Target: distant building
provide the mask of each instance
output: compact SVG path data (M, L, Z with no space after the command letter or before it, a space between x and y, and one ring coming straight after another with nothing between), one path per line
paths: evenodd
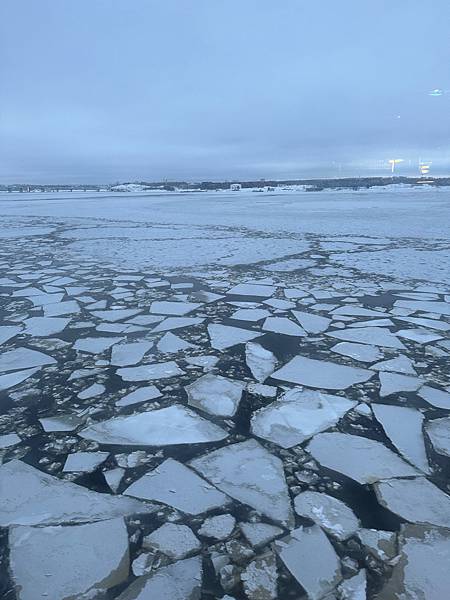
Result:
M230 184L230 190L233 191L240 191L242 189L242 185L239 183L234 183Z

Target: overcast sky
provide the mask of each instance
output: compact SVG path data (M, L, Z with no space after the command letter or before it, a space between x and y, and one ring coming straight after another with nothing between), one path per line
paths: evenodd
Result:
M387 159L403 158L397 173L417 172L417 160L433 160L432 174L450 173L450 0L166 0L0 0L0 182L97 182L174 179L200 180L211 179L387 174ZM428 95L435 88L442 90L442 95Z

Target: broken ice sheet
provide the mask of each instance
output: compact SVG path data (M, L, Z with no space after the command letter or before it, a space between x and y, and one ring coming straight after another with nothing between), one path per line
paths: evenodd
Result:
M321 316L306 312L298 311L293 309L292 313L297 320L305 331L309 333L316 334L326 331L331 323L331 319Z
M253 523L244 522L239 524L240 529L248 541L253 547L257 547L265 545L283 533L283 529L276 526L261 522Z
M212 349L223 350L230 347L253 340L261 335L261 333L245 329L217 324L208 324L208 332L211 342Z
M85 389L80 392L77 396L80 400L90 399L91 398L96 397L104 393L105 392L105 388L103 385L99 384L92 384L92 385Z
M418 471L381 443L368 438L336 432L337 433L321 433L315 436L307 448L310 453L322 466L343 474L361 484L372 483L380 480L406 476L414 476L420 474Z
M305 491L296 496L294 502L295 512L301 516L310 519L320 526L330 535L340 540L344 540L355 534L360 527L359 521L353 512L345 503L338 499L323 493L311 491Z
M134 365L142 360L144 356L153 346L153 341L140 341L142 342L137 342L121 344L117 344L112 347L111 354L111 365L116 366L125 366Z
M290 535L274 542L274 546L281 559L291 573L304 589L311 600L321 600L329 593L333 591L342 579L339 559L333 547L319 526L315 525L311 527L301 527L292 531Z
M54 303L44 305L44 317L54 317L69 314L74 314L80 312L80 308L79 304L75 301L66 301L62 302Z
M378 595L379 600L401 600L405 599L436 600L447 598L450 585L450 571L444 566L450 564L450 533L446 530L414 525L405 524L401 526L399 539L400 543L400 559L396 562L390 579L385 585Z
M423 420L423 416L421 412L413 408L373 403L371 406L377 420L382 426L387 436L403 456L412 464L425 473L430 473L422 430Z
M230 417L234 415L238 407L245 384L239 381L232 380L218 375L206 374L185 388L188 395L188 404L213 415L225 417Z
M277 364L277 360L274 354L259 344L254 342L248 342L245 347L246 363L255 379L259 382L263 382L272 374L275 369Z
M280 369L276 371L272 374L272 378L279 380L311 387L321 388L334 390L345 389L357 383L365 382L373 376L374 372L369 370L356 367L346 366L331 362L312 359L301 356L296 356Z
M371 363L382 358L383 355L377 347L363 344L348 342L340 342L331 348L331 351L354 359L363 362Z
M155 301L151 303L150 312L152 313L175 316L183 316L202 306L200 303L181 302L175 301Z
M167 331L182 328L189 327L201 324L204 320L203 318L195 317L168 317L159 323L152 331L152 333Z
M145 547L151 550L160 552L170 558L177 560L184 558L190 554L197 553L201 548L201 544L190 528L183 524L165 523L144 538L143 543Z
M127 579L129 568L129 557L127 529L123 519L111 519L106 521L72 526L40 527L17 526L11 528L9 533L10 569L20 600L35 600L42 597L48 597L55 599L80 597L82 593L98 591L114 587Z
M23 370L18 371L4 375L0 375L0 391L4 391L21 383L33 375L41 369L39 367Z
M194 459L190 462L191 466L222 491L238 501L248 505L271 519L284 525L291 525L293 521L293 514L281 460L269 452L255 440L247 441L230 445Z
M56 364L56 360L50 356L38 351L21 347L0 354L0 373L25 369L30 369L47 365Z
M300 444L317 433L325 430L334 425L350 410L358 404L341 396L336 396L315 391L296 389L295 388L283 394L280 399L265 407L255 412L251 420L251 430L254 435L272 442L284 448L288 448Z
M157 387L153 385L140 388L124 396L116 402L116 406L123 407L147 401L156 399L162 396L162 395Z
M238 310L230 316L231 319L247 321L252 322L256 322L266 318L271 314L268 310L255 308L256 309L247 309L243 308Z
M182 444L207 443L225 439L228 435L226 431L181 405L175 404L169 407L121 417L117 417L101 422L95 423L82 430L79 434L83 438L92 440L102 444L152 446L164 446Z
M202 583L202 561L200 557L193 557L178 561L170 565L162 567L145 576L139 577L117 597L117 600L146 600L150 599L159 600L200 600L201 587Z
M72 348L81 352L95 354L99 354L103 352L115 344L117 344L125 338L119 337L94 337L90 338L82 338L77 340Z
M13 338L22 331L22 328L18 326L0 326L0 345L4 343Z
M239 284L233 287L227 291L227 295L251 296L258 297L262 297L266 298L272 296L276 291L276 287L269 285L261 285L257 284L243 283L244 284Z
M40 418L39 420L45 432L55 432L72 431L76 429L83 421L78 417L74 415L68 414L59 414L54 416Z
M371 366L372 370L394 372L410 375L417 375L412 362L409 358L403 355L401 355L395 358L379 362Z
M425 344L433 342L442 339L442 336L432 333L423 329L407 329L403 330L396 331L396 335L405 339L418 343Z
M165 362L147 364L136 367L127 367L118 369L117 374L125 381L143 381L165 379L180 375L181 375L185 372L173 361L167 361Z
M137 315L143 311L139 309L110 309L112 310L96 311L90 311L93 316L105 321L111 322L115 322L123 320L128 319Z
M45 317L33 317L24 321L25 328L23 332L25 334L36 337L47 337L62 332L70 322L71 318Z
M49 475L19 460L13 460L0 467L0 526L5 527L12 525L41 525L65 523L81 523L140 513L152 512L154 508L134 499L101 494L83 487Z
M195 515L223 506L229 502L228 497L183 464L173 459L169 458L153 470L147 473L128 487L123 494L168 505L185 513Z
M190 343L170 332L167 332L159 341L157 344L157 348L160 352L165 353L175 353L189 349L194 349L199 347Z
M437 453L445 456L450 457L450 417L445 417L433 420L428 422L426 426L426 431L434 449Z
M63 468L63 472L79 472L90 473L94 471L108 458L109 454L108 452L77 452L68 455Z
M374 487L379 503L386 508L403 519L412 523L428 524L450 528L450 496L442 491L422 476L411 479L392 479L388 481L380 481L375 483Z
M359 328L347 329L343 331L334 331L325 335L344 341L354 342L396 349L405 349L404 345L396 336L387 329L376 327L364 327Z
M289 319L285 317L269 317L265 319L262 327L263 331L267 331L291 336L302 337L306 337L306 332L297 324Z
M424 380L418 377L389 372L380 371L379 376L381 385L380 392L380 396L383 397L399 392L413 392L418 390L423 384Z

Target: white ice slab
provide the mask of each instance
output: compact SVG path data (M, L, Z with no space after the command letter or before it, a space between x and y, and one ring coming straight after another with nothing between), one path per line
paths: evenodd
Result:
M124 366L134 365L141 361L146 353L153 347L153 341L140 341L142 342L137 342L113 345L111 353L111 365L123 367Z
M126 395L117 401L115 402L116 406L123 407L139 403L156 399L162 396L162 395L156 386L152 385L140 388Z
M321 388L334 390L345 389L357 383L361 383L370 379L375 373L369 370L355 367L346 366L331 362L311 359L301 356L296 356L280 369L273 373L272 378L279 380L311 387Z
M211 345L214 349L221 350L243 343L245 343L258 337L262 334L261 333L245 329L217 324L210 324L208 327L208 333L211 341Z
M409 358L403 355L401 355L395 358L379 362L371 366L371 369L379 371L395 372L400 373L407 375L417 375L412 362Z
M222 491L236 500L252 507L266 516L284 525L291 525L293 521L293 514L281 460L269 452L253 439L227 446L192 460L190 464L207 479Z
M208 443L221 440L227 437L227 432L214 424L181 405L173 405L168 407L128 416L118 417L90 425L78 433L81 437L96 441L102 444L150 446L165 446L183 444Z
M92 337L90 338L81 338L76 341L73 348L81 352L93 354L99 354L103 352L124 339L125 338L119 337Z
M125 381L145 381L169 378L179 375L181 375L185 372L173 361L165 361L167 362L154 363L143 365L136 367L127 367L118 369L117 374Z
M151 313L158 314L176 316L183 316L188 314L203 305L199 303L163 301L155 301L151 303L150 311Z
M163 554L174 560L179 560L199 551L201 547L200 542L189 527L183 524L165 523L163 525L144 538L143 542L146 548Z
M227 294L230 295L249 296L262 297L266 298L272 296L276 291L276 287L269 285L248 284L242 283L244 284L239 284L233 287L227 291Z
M76 301L72 300L73 301L67 301L55 303L47 304L44 305L44 316L48 317L59 316L69 314L75 314L80 312L80 306Z
M206 374L189 385L185 388L188 395L188 403L192 406L204 411L212 415L223 417L230 417L234 415L239 405L243 391L245 387L245 383L229 379L218 375Z
M371 363L383 357L383 355L377 347L364 344L349 342L340 342L331 348L331 351L354 359L363 362Z
M157 344L157 348L160 352L165 353L175 353L189 349L197 348L198 346L190 343L175 335L168 331L159 341Z
M371 439L353 435L336 432L337 433L321 433L315 436L308 446L308 450L317 461L325 467L341 473L362 484L375 482L379 480L418 475L418 471L381 443Z
M24 321L25 328L23 332L25 334L36 337L48 337L54 335L63 331L69 323L71 319L69 318L45 317L33 317Z
M40 370L40 366L36 368L33 368L14 372L3 375L0 375L0 391L3 391L21 383L27 379Z
M139 309L113 309L109 310L91 311L92 316L104 321L112 322L116 322L131 318L137 315L143 311Z
M259 382L265 381L274 371L278 362L274 354L259 344L252 342L247 342L245 349L246 363L255 379Z
M160 332L183 328L195 326L201 324L204 320L203 318L195 317L170 317L165 319L156 326L152 331L152 333Z
M293 388L281 396L279 400L255 412L251 420L251 430L254 435L267 440L284 448L288 448L300 444L317 433L323 431L336 424L346 413L354 407L357 403L340 396L336 396L315 391L297 389Z
M22 328L18 326L0 326L0 345L15 337L17 335L22 331Z
M341 331L334 331L325 335L344 341L354 342L390 348L401 349L405 349L404 344L392 333L387 329L376 327L363 327L359 328L348 329Z
M418 390L423 384L424 380L418 377L414 376L405 375L397 373L380 371L379 376L381 385L380 394L381 397L385 397L392 394L400 392L413 392Z
M306 337L306 333L303 328L296 324L296 323L285 317L268 317L264 322L262 327L263 331L267 331L291 336L302 337Z
M256 322L266 318L271 314L268 310L255 308L256 309L250 309L242 308L233 313L230 317L231 319L240 320L251 322Z
M309 333L316 334L321 333L327 330L331 322L331 319L321 316L306 312L298 311L293 310L292 313L297 320L305 331Z
M27 348L21 347L0 354L0 373L25 369L32 369L36 367L41 367L48 365L56 364L56 360L50 356L41 352Z
M68 455L63 468L63 472L79 472L90 473L96 470L109 456L109 452L77 452Z
M169 458L153 470L147 473L128 487L124 493L127 495L168 505L187 514L196 515L226 505L229 501L228 497L183 464L173 459Z
M445 417L433 420L428 422L426 426L426 431L428 436L435 451L439 454L450 457L450 417Z
M360 522L351 509L342 501L327 494L313 491L306 491L296 495L294 503L295 511L298 515L312 520L331 536L340 540L344 540L355 534L360 527Z

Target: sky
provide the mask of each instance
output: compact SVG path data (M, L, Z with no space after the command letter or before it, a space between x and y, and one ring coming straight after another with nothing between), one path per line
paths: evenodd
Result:
M446 0L314 0L0 0L0 183L103 183L120 181L205 180L390 175L389 159L403 159L396 167L396 174L417 175L419 160L431 162L430 174L450 175L450 2Z

